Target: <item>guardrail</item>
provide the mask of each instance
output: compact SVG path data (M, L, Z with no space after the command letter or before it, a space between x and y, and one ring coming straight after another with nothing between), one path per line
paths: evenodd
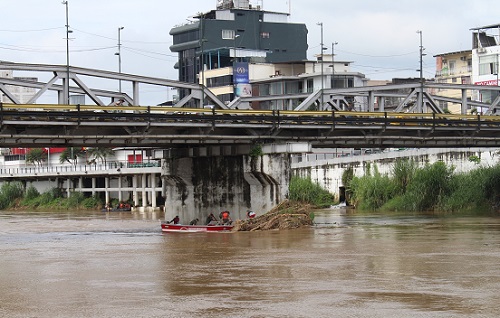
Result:
M53 175L76 174L82 173L83 174L91 172L107 172L105 171L116 172L118 168L122 172L123 172L122 168L133 169L131 170L148 168L161 167L160 161L155 161L138 163L130 162L112 161L105 164L100 164L54 165L38 166L14 167L3 166L5 167L0 168L0 177L11 176L27 176L46 175L48 174Z
M250 121L265 119L273 122L284 123L303 123L308 120L320 123L346 123L363 120L367 122L382 122L386 124L409 124L417 122L421 124L479 123L489 122L494 123L500 123L500 116L492 115L467 115L432 113L369 112L341 111L300 111L278 110L248 110L196 108L182 108L159 106L112 106L78 105L40 104L10 104L0 103L0 122L10 118L22 120L29 116L41 121L52 121L54 116L58 116L68 120L80 121L85 120L99 121L99 119L113 118L115 120L135 118L152 121L185 119L192 120L213 120L222 121L231 119L246 120Z

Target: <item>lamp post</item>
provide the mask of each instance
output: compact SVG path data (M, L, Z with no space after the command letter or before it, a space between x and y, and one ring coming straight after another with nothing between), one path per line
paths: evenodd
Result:
M320 110L322 109L324 102L324 97L323 93L324 89L324 79L323 60L324 56L323 51L324 51L323 42L323 24L324 23L320 22L316 24L321 27L321 40L320 47L321 53L320 51L321 65L321 101Z
M335 88L335 77L334 79L335 73L335 52L334 47L339 43L337 42L332 42L332 88Z
M237 60L236 53L237 55L236 39L241 36L239 34L235 34L234 37L234 45L233 43L234 49L234 62L238 61Z
M200 17L200 41L201 55L200 53L201 74L201 88L202 96L200 104L201 108L204 108L205 90L204 92L205 83L204 62L204 41L205 43L204 34L204 14L201 14Z
M68 5L68 1L62 1L62 4L65 5L66 19L66 26L65 24L66 30L66 78L64 92L64 98L69 106L70 103L70 97L69 86L70 74L69 67L70 63L69 58L69 35L72 31L69 30L69 22Z
M118 66L119 74L121 74L121 31L125 28L123 27L118 27L118 46L117 44L118 52L114 54L118 56ZM122 90L121 79L119 79L119 91L121 94Z

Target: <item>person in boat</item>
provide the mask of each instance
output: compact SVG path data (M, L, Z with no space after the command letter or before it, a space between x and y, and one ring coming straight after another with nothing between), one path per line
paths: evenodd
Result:
M196 224L200 221L198 220L200 219L196 218L192 220L191 220L189 224L190 225L198 225Z
M230 212L228 211L222 211L219 216L222 221L222 224L231 224L232 222L232 220L230 216Z
M170 223L168 224L172 223L175 224L179 224L180 220L179 216L177 215L170 221L166 223Z
M254 218L256 215L256 213L250 210L247 210L247 217L250 219Z
M217 223L217 220L213 213L211 213L207 216L206 221L206 225L213 225Z

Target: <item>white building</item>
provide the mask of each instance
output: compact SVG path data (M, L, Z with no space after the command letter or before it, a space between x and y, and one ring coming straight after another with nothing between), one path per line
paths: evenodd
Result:
M500 32L500 24L495 24L471 29L473 33L472 62L472 83L476 85L493 86L500 86L499 79ZM498 91L490 90L479 90L472 99L488 103L492 103L498 95Z
M302 61L286 63L247 63L249 81L251 89L244 95L238 95L244 97L263 97L275 95L300 94L304 93L309 94L322 89L356 87L366 86L368 80L364 74L350 71L351 61L336 61L331 54L316 55L317 61ZM207 70L200 77L200 84L203 78L205 85L218 97L233 94L235 88L234 71L232 67ZM283 100L254 103L250 106L254 109L290 110L297 106L300 101L296 100L292 105ZM362 101L352 100L353 107Z
M17 86L7 85L8 91L12 93L16 99L17 98L20 103L27 103L35 95L36 91L34 88ZM38 78L28 77L14 77L12 71L0 71L0 77L5 78L14 78L18 80L22 80L34 82L38 81ZM1 96L0 101L4 103L13 103L8 96L1 92L0 91Z

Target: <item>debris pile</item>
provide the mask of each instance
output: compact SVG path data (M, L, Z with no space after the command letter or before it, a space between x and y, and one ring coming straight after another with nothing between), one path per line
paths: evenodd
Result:
M305 204L295 202L285 201L267 213L263 215L250 219L236 221L233 231L247 231L270 230L277 229L281 230L286 229L293 229L305 226L309 226L313 224L310 213L312 206Z

